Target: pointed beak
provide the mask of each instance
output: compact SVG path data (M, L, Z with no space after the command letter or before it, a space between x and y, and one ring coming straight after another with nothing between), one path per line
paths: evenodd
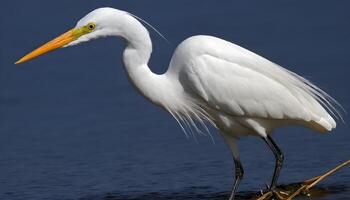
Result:
M79 29L72 29L50 41L31 52L26 55L17 61L15 64L19 64L30 60L44 54L62 47L77 39L81 36Z

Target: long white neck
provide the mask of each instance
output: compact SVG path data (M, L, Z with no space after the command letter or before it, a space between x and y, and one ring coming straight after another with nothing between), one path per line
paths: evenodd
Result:
M152 102L158 105L166 106L163 101L165 97L166 93L172 92L167 90L167 86L170 86L169 79L164 75L159 75L152 72L148 66L148 62L150 58L152 51L152 43L148 32L146 28L137 20L130 16L128 23L124 23L123 32L119 35L126 40L127 46L123 54L123 62L129 79L132 83L137 89L140 93Z

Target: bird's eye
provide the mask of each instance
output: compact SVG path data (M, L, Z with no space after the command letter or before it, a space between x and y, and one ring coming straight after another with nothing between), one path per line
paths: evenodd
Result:
M91 31L93 31L95 29L96 25L93 23L89 23L87 26L87 28Z

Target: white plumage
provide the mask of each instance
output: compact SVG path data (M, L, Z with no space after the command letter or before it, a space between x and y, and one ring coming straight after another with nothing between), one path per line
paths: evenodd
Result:
M336 127L336 123L331 114L340 116L335 108L338 104L326 93L302 77L275 64L262 57L234 44L212 36L194 36L185 40L176 48L166 73L160 75L152 73L148 66L152 50L152 43L147 30L137 19L143 20L126 12L111 8L101 8L93 11L79 21L75 28L32 52L17 62L23 62L62 46L66 47L88 41L99 37L116 36L124 38L126 42L126 48L123 54L123 61L128 77L137 90L150 101L170 112L183 128L187 126L201 132L197 124L207 130L205 125L206 121L218 128L232 151L236 169L236 180L229 199L234 199L235 192L243 175L243 171L235 141L238 136L247 135L254 135L263 138L273 152L276 158L276 165L270 188L274 190L283 160L283 155L281 151L272 139L270 135L275 128L287 125L302 125L321 132L327 132Z
M220 123L220 127L227 129L234 126L232 123L238 123L243 125L239 127L251 128L250 132L263 136L271 132L273 128L283 125L292 124L302 124L319 131L325 132L335 128L336 124L334 120L322 106L322 102L332 108L330 101L334 101L327 94L301 77L273 63L262 57L232 43L210 36L194 36L182 42L176 50L171 61L170 67L167 73L173 78L175 73L184 78L177 78L186 89L187 95L192 97L196 103L205 107L210 115L216 123ZM229 131L235 135L241 132L247 132L247 130L242 131L238 129L234 130Z

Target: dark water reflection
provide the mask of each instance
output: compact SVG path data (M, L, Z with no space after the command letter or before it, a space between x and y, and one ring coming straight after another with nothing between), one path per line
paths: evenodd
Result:
M228 191L218 192L214 192L208 187L190 187L192 188L187 188L181 191L169 193L167 192L154 192L143 194L137 194L137 192L127 195L129 194L108 193L100 195L79 198L79 200L180 200L227 200L229 195ZM333 199L343 199L345 194L350 190L349 186L343 185L332 185L330 186L324 185L320 187L316 187L312 188L309 192L309 196L305 195L298 196L297 199L316 199L326 199L329 195ZM251 191L247 191L245 192L239 192L236 196L236 200L252 200L258 198L261 192ZM293 184L280 186L282 190L293 187L300 184L297 183Z

